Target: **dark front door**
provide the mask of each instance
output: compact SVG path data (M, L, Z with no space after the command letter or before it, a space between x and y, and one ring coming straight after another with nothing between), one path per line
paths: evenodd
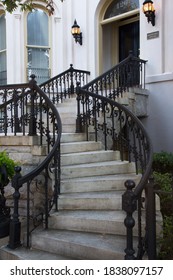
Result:
M119 61L121 61L126 58L129 54L129 51L132 51L134 56L138 57L139 55L139 21L135 21L137 22L130 23L119 27Z

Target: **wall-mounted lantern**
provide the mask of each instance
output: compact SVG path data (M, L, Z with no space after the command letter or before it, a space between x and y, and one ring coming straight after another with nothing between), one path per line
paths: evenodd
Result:
M78 25L76 20L75 19L73 26L71 28L71 32L74 38L76 43L78 42L81 46L82 44L82 34L80 30L80 26Z
M151 22L152 25L155 26L155 9L153 3L153 1L149 0L145 0L143 3L143 11L146 17L147 17L148 23Z

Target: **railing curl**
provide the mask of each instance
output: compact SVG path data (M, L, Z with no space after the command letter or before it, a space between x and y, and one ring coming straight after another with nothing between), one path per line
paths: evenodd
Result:
M62 128L60 116L57 110L48 97L37 85L33 75L31 81L27 84L0 86L0 96L2 103L0 106L1 124L1 136L18 136L20 140L24 136L32 137L35 144L39 146L40 149L44 151L42 155L42 161L38 164L36 168L24 174L21 173L21 167L16 167L15 170L16 173L12 181L12 186L15 191L13 195L14 201L14 212L11 219L10 228L9 247L13 249L21 245L20 236L20 231L21 223L19 217L19 207L20 190L22 186L26 186L27 198L27 247L31 246L29 238L31 230L31 220L36 221L38 215L44 218L45 227L48 228L48 218L49 212L54 204L57 210L57 201L60 185L60 141ZM45 206L40 211L37 216L33 216L31 212L32 209L30 205L30 195L33 182L37 181L37 176L44 173L44 192L45 196L44 201ZM52 194L48 188L48 175L50 171L50 165L54 167L55 171L53 175L54 189Z

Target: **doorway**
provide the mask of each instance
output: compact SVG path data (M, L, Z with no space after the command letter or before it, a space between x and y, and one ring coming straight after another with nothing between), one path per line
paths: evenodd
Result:
M121 26L119 26L119 61L121 61L126 58L129 54L129 51L132 51L133 55L137 57L139 56L139 21L135 21Z

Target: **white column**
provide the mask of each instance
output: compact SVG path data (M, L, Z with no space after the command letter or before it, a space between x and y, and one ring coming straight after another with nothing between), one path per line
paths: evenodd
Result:
M9 84L14 83L14 55L15 33L13 21L13 15L9 14L11 13L6 13L6 42L7 60L7 83Z
M25 81L22 81L22 74L21 76L22 68L22 51L23 47L21 39L21 14L14 14L14 22L15 36L14 53L14 82L16 83L20 83Z
M7 13L6 16L6 32L7 52L7 83L9 84L25 82L22 79L22 68L23 70L22 64L23 58L22 54L23 46L23 40L21 40L21 14L11 14Z

